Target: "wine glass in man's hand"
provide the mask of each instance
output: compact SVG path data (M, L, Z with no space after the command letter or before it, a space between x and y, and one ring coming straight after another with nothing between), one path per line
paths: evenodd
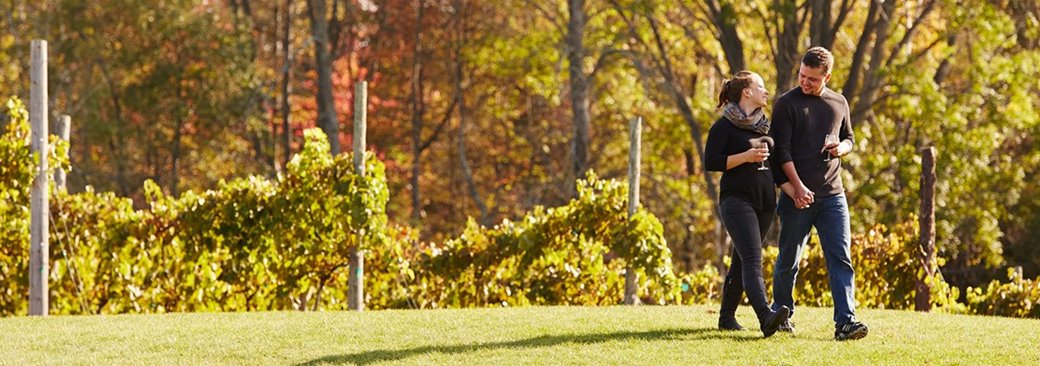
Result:
M761 136L761 137L750 139L749 142L752 148L760 149L764 148L770 151L773 144L773 140L768 136ZM769 170L767 165L766 160L760 161L760 167L756 170Z
M839 145L839 139L837 134L827 134L823 145L825 157L824 157L823 161L828 162L834 158L830 150Z

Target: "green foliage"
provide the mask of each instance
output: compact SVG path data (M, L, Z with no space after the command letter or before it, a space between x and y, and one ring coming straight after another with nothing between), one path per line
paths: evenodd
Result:
M853 266L856 270L856 298L860 307L904 310L915 309L916 283L920 279L929 285L931 303L934 309L948 312L1021 317L1040 317L1040 278L1032 280L1022 278L1020 273L1008 268L1009 283L993 280L986 289L968 287L966 304L958 302L960 291L946 282L939 270L945 259L938 258L931 276L926 276L921 263L916 217L911 216L911 220L890 230L882 225L876 225L866 233L853 235L851 250ZM800 265L795 292L796 301L802 305L825 307L833 306L825 262L818 239L814 234L808 244ZM777 255L777 248L771 246L765 250L764 263L764 275L767 287L771 289L773 264Z
M701 270L682 274L680 278L682 285L681 289L682 297L680 303L685 304L702 304L711 302L719 299L721 294L721 286L720 275L714 264L706 263Z
M285 175L274 181L256 177L220 183L219 189L170 197L151 181L145 183L147 209L135 209L132 200L91 190L72 195L52 188L51 295L53 312L60 314L324 308L345 309L348 254L356 248L367 252L366 302L370 308L509 306L562 304L573 305L609 305L621 301L627 265L637 271L643 302L656 304L703 303L717 299L719 275L711 264L677 278L672 272L671 256L659 220L641 207L631 219L627 215L627 186L592 175L577 184L578 197L562 206L550 208L537 207L522 218L488 228L470 220L462 234L441 244L421 243L416 229L389 225L385 210L389 196L383 164L371 155L366 156L365 175L355 173L350 155L330 156L326 137L317 128L305 131L306 146L288 165ZM0 231L0 278L6 285L0 296L0 314L18 314L26 311L29 208L29 190L36 164L30 151L26 108L16 99L11 99L4 114L11 117L0 143L0 215L7 224ZM916 217L890 230L881 224L853 237L852 258L857 271L857 300L863 308L912 309L918 279L924 276L918 256ZM1011 283L992 282L987 289L968 289L967 304L957 304L958 291L947 284L939 273L940 259L929 278L932 305L949 312L1038 317L1040 280L1027 280L1010 271ZM800 305L832 306L825 263L815 236L809 243L801 267L796 295ZM65 144L52 138L51 168L67 167ZM777 249L767 247L765 259L768 284Z
M629 219L627 215L627 187L613 180L601 180L591 173L588 178L578 182L578 197L562 207L548 208L539 207L517 221L506 220L492 228L479 227L472 219L459 237L424 250L427 264L415 279L415 287L422 292L416 297L421 307L509 306L558 304L577 305L602 305L619 303L623 299L625 266L630 266L638 273L643 289L654 288L639 295L645 302L662 304L675 301L679 293L670 260L671 254L664 239L660 222L642 208Z
M941 257L948 258L944 267L961 276L972 269L1001 267L1017 259L1005 257L1009 249L1022 253L1035 246L1026 228L1035 215L1029 208L1036 200L1028 194L1033 181L1032 174L1040 169L1038 150L1032 138L1039 125L1036 100L1039 51L1015 49L1015 25L1007 10L992 2L970 1L970 6L942 6L939 11L950 29L958 29L956 42L939 42L932 56L921 57L914 63L886 68L885 98L874 107L878 114L865 121L857 121L857 152L847 159L853 173L846 188L856 192L853 209L865 214L853 214L854 226L869 226L876 222L891 226L904 221L919 208L917 199L899 199L894 197L918 197L921 147L934 146L938 152L936 168L936 244ZM935 73L921 71L937 69L944 62L949 69L946 79L938 83ZM1018 263L1035 268L1037 261L1023 254ZM958 284L984 282L985 279L959 278Z
M16 37L0 36L0 80L0 90L27 98L30 39L42 39L48 42L52 110L72 116L77 174L69 174L70 188L78 193L88 183L101 190L112 190L140 200L143 180L152 179L169 191L212 189L222 177L243 177L270 164L271 146L260 146L259 141L269 142L269 125L261 121L260 101L266 96L255 66L256 56L249 30L234 25L232 14L224 7L197 0L145 2L118 0L90 1L59 0L42 3L10 2L12 14L0 21L6 32ZM11 64L20 83L4 84L11 69ZM33 19L48 19L42 23Z
M0 310L4 313L12 313L16 311L25 311L28 302L23 300L20 304L15 300L26 298L28 293L28 259L25 255L29 249L30 222L29 199L32 177L32 164L26 164L32 160L29 145L29 127L27 119L27 111L18 99L9 99L6 104L7 109L6 113L10 118L0 142L0 215L5 223L0 229L0 239L3 243L0 247L0 282L5 284L0 292L0 300L3 304Z
M164 195L157 185L149 181L144 185L149 209L136 211L131 200L108 193L96 193L91 189L74 195L53 190L51 202L51 295L54 313L102 313L236 310L300 308L324 303L328 307L340 307L345 295L321 299L323 288L347 263L350 249L382 246L385 239L387 189L382 164L369 154L364 177L354 172L351 155L330 156L325 137L318 129L306 132L307 145L288 167L286 175L275 182L255 177L222 183L218 189L199 193L189 191L176 198ZM6 222L0 247L0 277L6 285L0 301L0 314L23 313L27 302L28 206L28 183L35 165L28 152L23 110L17 102L8 103L15 117L0 145L4 164L1 191L5 198L0 211Z
M921 262L916 219L890 229L882 225L876 225L864 234L855 234L852 238L851 251L853 267L856 271L856 299L860 307L905 310L913 309L918 278L931 284L931 302L934 307L956 312L961 310L961 306L956 302L958 291L945 282L938 270L942 260L935 264L932 276L926 277ZM800 304L812 306L833 306L826 264L818 238L814 234L808 243L801 262L795 291L796 301ZM778 252L776 247L768 247L764 256L766 284L771 289L773 265Z
M801 1L719 2L715 8L688 2L587 1L582 71L589 75L592 165L603 178L623 177L628 144L624 121L640 115L644 120L642 199L660 220L680 271L693 272L722 257L715 245L720 237L708 183L718 180L702 175L698 145L716 113L714 98L729 70L718 24L736 24L745 66L762 74L768 86L790 86L794 80L776 65L806 45L781 37L789 30L807 39L818 39L820 23L833 23L835 70L830 86L846 95L854 108L868 111L852 120L858 138L855 153L843 159L855 231L879 223L893 228L915 211L918 182L920 147L938 147L937 245L952 283L985 284L988 276L972 274L1018 264L1033 276L1040 268L1040 200L1034 179L1040 172L1040 152L1034 136L1040 135L1038 24L1028 2L979 0L889 3L887 39L870 32L867 2L824 10ZM312 36L301 1L287 12L282 2L168 1L11 1L0 24L0 90L27 96L29 40L49 41L53 109L73 115L76 174L70 174L70 189L81 192L87 183L142 201L142 182L147 178L180 198L184 189L216 189L218 180L254 173L274 176L283 151L299 149L301 127L314 123L313 62L284 62L287 50L295 60L310 59ZM571 143L568 80L567 3L506 0L466 1L440 6L427 2L421 20L415 2L382 2L376 7L339 6L331 16L345 23L333 64L338 111L349 115L352 80L369 80L369 141L387 168L390 192L421 191L420 207L413 207L409 194L395 194L387 205L391 217L421 216L421 239L439 241L463 231L467 216L478 216L481 225L522 216L535 205L558 206L573 197L573 177L566 155ZM289 111L281 111L279 77L283 69L291 73ZM469 172L460 175L459 148L466 147ZM285 132L279 124L282 112L290 112L292 124ZM683 119L677 98L688 104L693 121ZM412 135L416 131L424 150L413 156ZM472 193L460 199L465 181L473 181ZM460 61L459 92L456 97L455 61ZM853 76L859 76L858 87L843 91ZM288 12L289 35L280 35ZM413 119L422 126L414 130L406 122ZM863 101L867 89L878 98ZM416 186L409 179L416 166Z
M977 314L994 315L1016 317L1027 317L1040 318L1040 277L1031 280L1025 278L1013 268L1009 268L1007 271L1010 282L1004 284L994 279L985 289L979 288L969 288L967 292L967 309L970 314Z
M31 186L38 167L38 157L31 152L31 131L28 118L28 112L22 102L16 98L6 100L5 108L0 115L6 115L8 119L4 132L0 140L0 218L4 224L0 229L0 283L5 284L0 291L0 314L23 312L27 309L28 280L28 255L30 243L30 203ZM68 145L51 135L48 142L52 148L48 150L49 171L45 172L49 177L56 169L67 168L68 164L65 154Z
M369 154L363 176L355 172L349 155L330 156L326 137L317 128L306 131L306 146L288 165L285 175L274 182L255 177L224 182L216 190L183 193L180 197L167 196L150 180L144 186L148 209L135 210L132 200L90 190L75 195L57 191L52 200L51 289L53 312L59 314L325 308L345 308L348 255L354 248L368 251L367 302L370 308L561 304L614 304L622 299L625 266L631 266L639 275L645 303L675 303L680 295L660 222L643 209L628 219L626 186L591 175L578 186L579 197L561 208L538 208L517 222L506 221L493 228L483 228L471 221L461 236L442 245L413 245L418 235L409 228L389 228L384 208L389 197L382 164ZM3 278L18 278L2 299L2 315L25 312L27 237L24 229L4 237ZM16 123L4 138L4 154L23 154L3 161L13 163L5 187L26 187L33 164L26 153L24 123ZM21 217L13 227L27 226L27 190L4 189L19 206L2 205L4 217Z

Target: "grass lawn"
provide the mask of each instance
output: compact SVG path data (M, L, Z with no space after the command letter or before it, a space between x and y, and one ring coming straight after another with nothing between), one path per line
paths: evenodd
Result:
M543 307L488 309L334 312L200 313L153 315L19 317L0 319L0 364L21 365L63 364L132 365L173 364L276 364L285 365L406 364L498 365L505 364L627 364L650 365L664 364L703 365L731 364L852 365L901 364L916 365L947 364L1040 365L1040 320L986 317L879 310L860 310L860 318L872 328L866 339L847 342L832 341L831 309L798 308L796 335L780 333L765 340L758 331L724 332L715 330L716 306L675 307L643 306L638 307ZM748 328L756 324L749 306L739 308L738 320Z

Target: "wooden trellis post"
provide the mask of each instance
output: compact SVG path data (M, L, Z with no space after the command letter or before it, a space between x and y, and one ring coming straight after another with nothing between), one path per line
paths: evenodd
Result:
M29 315L42 316L48 315L49 303L48 291L49 237L49 207L48 190L49 186L48 167L48 135L47 46L47 41L34 39L31 43L31 87L29 116L31 127L31 153L40 160L33 181L30 200L31 214L29 275L30 279L29 296Z
M915 297L915 311L931 311L931 285L924 280L934 275L936 257L935 250L935 210L934 206L936 177L935 172L936 149L932 147L921 148L922 156L922 170L920 184L921 200L919 220L920 235L919 242L919 252L920 262L923 268L922 274L923 278L918 278Z
M56 135L68 144L70 140L71 117L67 115L61 115L57 127ZM67 172L63 169L58 169L55 173L54 179L56 187L60 190L65 191L66 189ZM67 154L65 158L68 158Z
M365 175L364 157L366 149L367 99L367 82L361 81L356 83L355 88L354 111L353 162L357 175ZM364 311L364 254L360 247L363 238L362 234L357 234L356 245L349 254L348 299L348 310Z
M635 215L639 205L639 191L641 148L641 140L642 118L637 116L630 121L630 149L628 169L629 190L628 199L629 203L628 208L628 217L630 218ZM625 280L624 304L629 305L635 305L639 303L638 293L637 277L636 273L630 262L626 267Z

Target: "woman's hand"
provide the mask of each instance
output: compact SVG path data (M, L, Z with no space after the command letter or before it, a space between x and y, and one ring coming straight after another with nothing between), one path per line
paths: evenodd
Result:
M770 156L768 148L750 148L750 149L741 154L741 160L745 163L756 163L764 161Z
M794 207L798 209L804 209L809 207L814 202L815 194L805 186L800 183L796 185L789 182L785 182L780 187L781 191L788 196L794 201Z

